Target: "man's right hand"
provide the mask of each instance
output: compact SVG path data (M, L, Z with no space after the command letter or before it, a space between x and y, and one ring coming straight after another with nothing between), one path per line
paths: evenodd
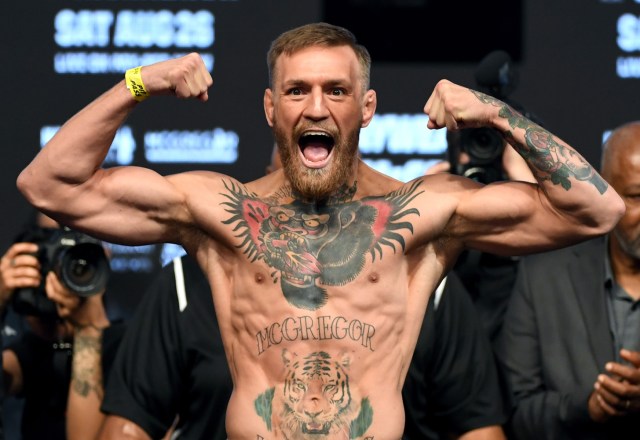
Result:
M38 287L41 282L41 269L39 261L35 255L38 250L38 244L22 242L13 244L3 256L0 260L0 310L4 309L5 305L10 299L15 290L21 288Z
M168 60L145 66L141 70L141 77L146 89L150 95L174 95L180 98L196 98L204 102L208 100L208 88L212 85L213 81L200 55L196 53L191 54L178 58Z
M594 421L603 423L614 417L640 413L640 352L622 349L620 353L621 357L629 363L627 365L615 362L609 362L606 366L607 374L599 375L594 386L594 390L589 399L588 404L589 414Z

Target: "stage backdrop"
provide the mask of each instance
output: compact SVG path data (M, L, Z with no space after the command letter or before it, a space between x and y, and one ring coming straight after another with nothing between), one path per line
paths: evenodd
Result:
M372 87L378 91L378 112L372 123L361 135L361 154L371 165L404 181L422 174L446 150L445 132L426 130L426 117L420 112L434 85L441 77L476 88L474 74L482 57L495 50L505 50L511 57L515 74L509 98L537 116L545 126L579 149L593 165L598 165L601 142L607 131L624 122L640 118L637 110L640 93L640 1L568 0L563 2L523 0L485 1L382 0L367 2L356 0L126 0L4 0L0 6L3 92L0 172L3 214L0 218L0 248L3 253L31 210L15 189L15 177L65 120L121 78L126 69L194 51L201 53L215 80L207 103L157 97L140 105L116 136L105 166L136 164L153 168L164 175L192 169L212 169L246 181L262 176L274 142L263 115L262 96L267 83L266 54L270 41L283 31L304 23L323 20L350 27L373 54ZM163 262L181 251L174 246L113 247L113 275L110 290L110 314L127 318L145 286Z

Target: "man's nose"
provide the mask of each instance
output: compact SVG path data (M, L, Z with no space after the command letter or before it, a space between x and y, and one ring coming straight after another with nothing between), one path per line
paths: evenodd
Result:
M314 89L310 94L306 107L305 106L304 116L310 119L314 120L318 120L326 118L329 116L329 113L326 100L327 97L323 91Z

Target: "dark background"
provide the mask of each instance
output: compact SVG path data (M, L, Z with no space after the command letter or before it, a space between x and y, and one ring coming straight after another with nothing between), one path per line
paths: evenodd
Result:
M41 127L61 124L91 100L121 79L123 72L91 75L54 73L53 60L56 53L75 50L117 52L114 46L62 48L54 42L54 17L62 10L143 10L148 11L209 10L215 17L215 42L205 50L215 55L210 102L180 101L170 98L156 98L140 106L127 122L137 143L135 164L151 167L164 174L199 168L213 169L247 182L262 175L271 152L272 138L262 110L262 96L267 83L266 52L272 39L285 30L305 23L323 20L349 27L373 54L372 87L378 92L378 114L418 115L437 81L442 78L475 88L474 70L483 56L497 48L509 52L519 73L518 86L510 97L539 118L547 128L577 148L594 166L598 165L603 133L624 122L639 118L640 65L632 78L620 78L615 71L619 58L640 58L640 5L636 1L574 0L557 1L543 0L462 1L446 0L244 0L176 1L146 0L130 1L104 0L4 0L0 6L2 80L0 185L2 198L0 221L0 250L5 251L31 210L14 186L17 175L39 150ZM211 130L217 127L239 134L238 161L232 164L151 164L142 155L145 130ZM109 292L110 314L126 317L159 265L160 248L142 249L136 258L147 258L152 264L131 265L114 274ZM618 46L618 20L624 13L636 18L636 30L624 36L636 45L627 53ZM415 158L415 154L395 156L393 162L399 164Z

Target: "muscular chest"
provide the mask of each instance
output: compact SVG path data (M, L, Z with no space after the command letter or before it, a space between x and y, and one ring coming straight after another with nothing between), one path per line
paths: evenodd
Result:
M234 225L234 231L239 242L237 248L250 264L266 264L268 276L258 272L252 277L259 281L269 278L278 286L286 300L295 307L310 310L320 309L328 302L330 290L338 292L347 287L352 288L354 283L375 285L394 278L395 274L388 275L393 260L402 258L407 240L411 238L412 224L402 219L414 213L412 209L405 209L404 205L382 197L312 207L296 201L285 205L272 205L253 199L242 200L237 205L236 215L227 222Z
M240 299L244 298L254 307L258 306L257 297L265 300L267 307L273 308L280 304L289 308L320 313L327 310L348 308L355 311L366 312L382 304L389 304L402 299L407 286L407 266L402 255L378 256L373 262L371 255L363 255L360 261L347 264L328 265L320 259L313 262L313 270L302 269L287 265L287 261L257 262L239 265L237 269L238 275L235 279L235 298ZM296 258L290 255L285 258Z

